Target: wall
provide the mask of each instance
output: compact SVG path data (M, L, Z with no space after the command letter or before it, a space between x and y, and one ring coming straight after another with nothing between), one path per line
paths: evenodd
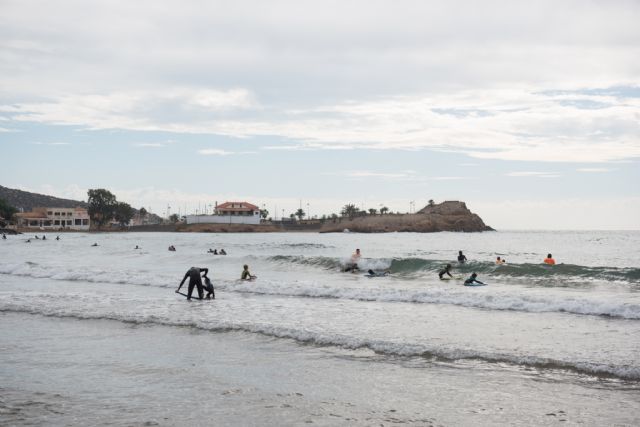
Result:
M203 224L207 223L220 224L249 224L260 225L260 215L247 216L241 215L236 216L218 215L186 215L186 224Z

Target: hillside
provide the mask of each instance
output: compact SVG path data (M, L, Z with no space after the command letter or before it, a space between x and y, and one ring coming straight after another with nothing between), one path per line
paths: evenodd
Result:
M19 210L28 211L35 207L53 207L62 208L87 207L87 203L83 201L79 201L61 198L9 188L0 186L0 197L12 206Z
M88 206L85 201L81 201L66 199L35 193L0 186L0 198L5 200L9 204L17 209L25 212L29 212L35 207L70 208L78 207L87 208ZM158 223L162 221L160 217L154 214L149 214L148 218L151 223ZM138 213L138 208L134 210Z

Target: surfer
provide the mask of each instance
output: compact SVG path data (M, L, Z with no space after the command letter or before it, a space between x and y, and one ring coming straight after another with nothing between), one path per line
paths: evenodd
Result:
M506 260L500 258L502 257L498 256L496 259L495 264L497 265L501 265L506 263Z
M219 252L219 255L227 255L226 251L223 249L222 248Z
M176 251L176 250L175 246L171 245L168 247L169 252L170 251Z
M203 299L203 286L201 276L200 277L201 272L204 272L203 277L207 278L208 269L206 268L191 267L186 273L179 286L175 292L178 293L183 285L187 278L189 278L188 290L187 295L187 300L190 300L193 292L194 286L197 287L198 295L198 299Z
M140 249L138 245L136 245L134 249L137 249L135 250Z
M477 278L477 274L476 273L472 273L472 274L469 278L465 280L464 285L467 286L475 286L475 283L482 285L486 285L486 284L476 279Z
M55 240L58 241L60 240L59 234L58 237L57 235Z
M445 267L438 272L439 277L441 280L445 280L443 278L444 274L446 274L451 278L453 277L451 273L451 268L452 268L451 264L447 264Z
M370 269L369 268L367 276L370 277L383 277L391 274L392 273L388 270L386 270L382 272L375 272L374 270Z
M460 264L465 263L467 261L467 257L464 255L462 251L459 251L459 253L457 259Z
M546 259L544 259L544 263L548 265L554 265L556 264L555 259L551 256L553 255L549 253Z
M46 235L43 235L42 240L46 240Z
M257 278L257 276L251 275L251 273L249 271L249 266L245 264L243 267L243 270L241 274L241 280L252 280Z
M4 232L2 235L2 239L5 240L7 239L6 235Z
M90 246L95 247L100 246L96 243L98 242L95 243Z
M359 270L358 262L360 261L361 255L360 249L358 248L351 256L349 265L346 266L344 270L346 272L350 271L354 272L358 270Z
M204 297L207 299L211 299L209 298L215 299L215 294L213 286L209 278L205 276L205 279L203 287L207 291L207 295Z

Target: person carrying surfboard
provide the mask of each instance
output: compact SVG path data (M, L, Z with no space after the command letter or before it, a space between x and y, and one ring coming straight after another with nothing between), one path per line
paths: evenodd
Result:
M203 277L208 280L207 274L209 269L205 268L191 267L186 273L180 284L178 288L175 292L180 294L180 290L185 281L189 278L188 291L187 295L187 300L190 300L193 292L194 286L197 288L199 299L203 299L203 286L201 277L201 273L204 272Z
M464 285L467 286L478 286L475 284L482 285L486 285L486 284L476 279L477 278L477 274L476 273L472 273L472 274L469 278L465 280Z

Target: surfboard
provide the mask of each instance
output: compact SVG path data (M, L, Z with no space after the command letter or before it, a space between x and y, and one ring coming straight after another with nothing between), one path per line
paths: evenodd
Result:
M192 300L200 300L197 295L197 292L196 294L191 296ZM175 292L178 294L183 295L183 296L188 298L188 295L182 292ZM210 298L202 297L204 298L200 301L208 300L212 300L216 297Z
M464 286L473 287L485 286L487 285L486 283L482 284L475 283L473 284L464 284Z

